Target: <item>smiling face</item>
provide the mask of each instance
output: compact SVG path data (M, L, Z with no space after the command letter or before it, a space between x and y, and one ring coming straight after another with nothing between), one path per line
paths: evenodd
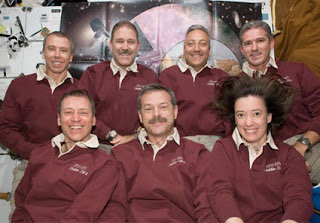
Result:
M42 58L45 59L46 63L46 74L51 77L58 74L66 75L67 73L67 69L69 64L72 60L73 56L71 51L70 44L68 38L55 35L49 35L46 41L46 44L43 50L42 54Z
M156 143L164 141L167 137L173 133L174 121L177 117L178 110L177 106L173 107L169 94L163 90L154 90L156 91L151 91L144 94L141 98L141 111L138 111L140 121L144 126L148 134L148 139L149 137L150 142Z
M140 47L140 45L138 41L136 32L131 28L127 26L123 26L119 28L114 32L114 33L112 41L110 41L110 46L113 56L114 59L117 65L123 69L125 69L133 64L135 58L139 51Z
M267 136L267 125L271 122L272 118L272 114L267 112L267 109L263 100L262 97L249 95L250 96L240 98L236 100L235 105L235 119L237 127L243 140L254 148L259 148L265 143Z
M203 67L205 66L209 57L210 53L210 40L208 36L204 31L200 30L193 30L186 36L184 44L184 57L188 65L194 68L194 70L198 71Z
M65 136L65 142L68 149L72 147L75 143L79 141L86 142L90 137L91 127L95 125L96 119L92 112L90 103L88 99L84 97L69 96L65 98L62 102L61 107L61 111L58 117L58 124L61 128Z
M267 36L265 31L261 28L253 28L248 30L243 34L242 39L243 41L241 45L241 51L244 56L248 62L251 68L264 72L269 61L270 57L270 52L274 47L274 39L269 40Z

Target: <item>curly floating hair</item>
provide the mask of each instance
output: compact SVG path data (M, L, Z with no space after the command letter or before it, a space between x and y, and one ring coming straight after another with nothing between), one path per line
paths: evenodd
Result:
M235 112L234 108L236 102L239 98L251 96L257 96L262 98L266 106L268 113L272 113L272 120L268 127L272 134L276 134L286 118L286 115L290 110L294 102L295 96L295 91L292 86L286 83L284 79L279 74L268 74L259 78L253 79L246 75L232 76L224 78L220 80L218 97L213 100L213 109L218 111L223 116L231 120L233 129L236 126L235 121Z

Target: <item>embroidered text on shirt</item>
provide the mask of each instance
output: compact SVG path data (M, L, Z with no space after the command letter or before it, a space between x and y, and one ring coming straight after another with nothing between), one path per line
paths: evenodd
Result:
M265 172L269 172L282 170L281 169L281 163L279 162L274 162L276 163L267 164L266 167Z
M144 87L146 85L137 84L134 89L137 90L141 91Z
M212 86L218 85L218 81L216 80L209 80L207 84L207 85Z
M288 83L291 83L293 80L290 78L292 77L286 76L282 78Z
M178 156L178 157L173 159L169 165L170 166L172 166L178 163L182 163L185 164L185 162L182 156Z
M87 167L83 165L79 164L72 164L74 165L70 167L69 170L76 172L77 172L86 176L88 175Z

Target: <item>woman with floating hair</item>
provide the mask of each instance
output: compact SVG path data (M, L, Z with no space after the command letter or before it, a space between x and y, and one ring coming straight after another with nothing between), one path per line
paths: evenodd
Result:
M234 130L231 136L217 142L212 152L212 166L210 170L210 187L208 193L208 197L214 212L220 222L308 222L312 216L313 208L311 197L312 186L309 175L306 169L303 157L292 147L272 137L285 120L285 116L291 107L294 99L294 90L278 75L268 75L255 79L245 76L229 77L222 81L219 98L214 101L213 106L223 115L231 119Z

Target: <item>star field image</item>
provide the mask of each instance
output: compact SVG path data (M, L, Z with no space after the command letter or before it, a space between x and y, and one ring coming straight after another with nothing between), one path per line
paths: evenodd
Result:
M216 1L218 2L213 2L213 10L215 13L216 17L220 18L234 31L237 36L239 35L240 27L241 29L242 25L249 21L256 20L260 20L262 19L261 10L261 3L248 3L234 2Z

